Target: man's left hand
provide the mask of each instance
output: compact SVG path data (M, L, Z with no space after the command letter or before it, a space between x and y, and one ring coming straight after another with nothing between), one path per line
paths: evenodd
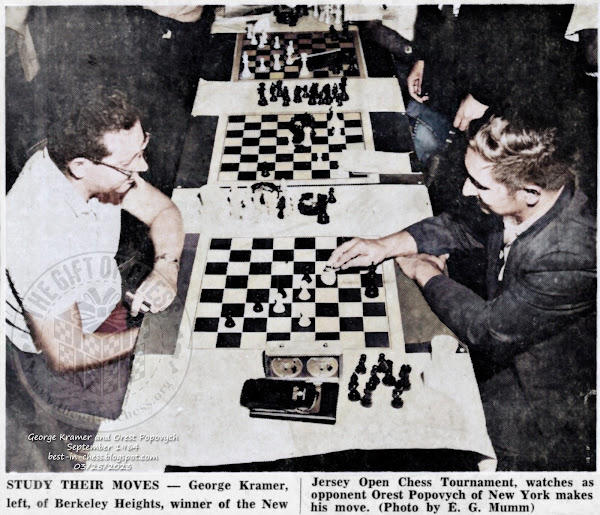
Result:
M131 299L131 315L135 317L140 311L144 313L149 312L156 313L165 310L171 305L175 298L177 291L176 285L177 281L177 269L172 264L166 263L167 266L155 266L153 270L147 278L141 284L134 294L127 292L127 296Z
M448 254L437 256L422 253L405 257L399 257L395 259L406 276L411 279L416 281L420 287L424 287L427 282L433 277L444 273L446 262L449 256Z
M485 113L489 106L483 104L477 100L469 93L462 101L454 119L453 126L463 132L468 129L471 121L481 118Z

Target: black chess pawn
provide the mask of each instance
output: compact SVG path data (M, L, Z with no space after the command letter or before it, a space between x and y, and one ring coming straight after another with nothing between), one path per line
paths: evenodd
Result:
M286 200L283 196L279 198L277 205L278 215L277 215L279 219L283 219L284 217L284 212L286 205Z
M340 38L339 35L338 31L335 29L334 25L331 25L329 31L329 35L331 40L334 41L339 41Z
M328 192L328 197L327 199L330 204L336 203L337 201L336 197L334 195L334 189L335 188L331 187Z
M253 311L257 313L258 313L262 312L264 308L263 307L261 303L257 301L254 305L253 307Z
M387 364L384 353L380 353L378 357L377 373L386 373L388 369Z
M312 283L312 279L310 275L310 269L308 265L304 267L304 274L302 280L308 283Z
M226 315L226 319L225 324L224 324L226 328L231 328L235 327L235 322L232 316L232 314L230 310L229 310L224 314Z
M366 360L366 356L365 354L361 354L359 361L356 367L355 372L358 374L365 374L367 370L365 364Z
M411 369L410 365L403 364L401 367L399 374L399 381L401 384L404 390L407 391L411 389L411 385L409 377L409 375L412 369Z
M272 102L276 102L278 97L278 92L276 84L273 81L270 86L270 101Z
M392 392L392 399L391 406L396 409L402 408L404 403L401 397L402 391L395 388Z
M382 381L383 385L388 386L388 387L395 386L396 382L396 380L392 373L392 369L393 368L389 367L386 372L384 377Z
M349 383L349 389L355 388L357 387L359 383L357 373L356 375L356 372L352 374Z
M347 79L344 75L340 80L340 96L342 101L344 102L349 100L349 96L347 92Z
M360 400L362 406L368 408L372 407L372 392L366 389L365 389L364 393L361 399Z
M348 394L348 399L353 402L355 402L361 400L361 398L360 394L356 388L351 388Z

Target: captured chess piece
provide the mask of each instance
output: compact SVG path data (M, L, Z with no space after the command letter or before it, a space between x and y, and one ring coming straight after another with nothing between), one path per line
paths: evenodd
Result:
M371 374L369 380L370 381L372 380L376 387L380 382L380 380L378 376L377 375L377 365L373 365L372 369L371 370Z
M259 95L258 105L260 106L264 106L268 105L268 101L265 94L266 90L266 86L264 82L260 82L257 90Z
M366 367L366 360L367 358L365 354L361 354L359 361L355 370L356 374L365 374L367 370Z
M396 380L392 373L393 368L391 364L391 361L388 361L388 367L384 377L382 381L382 384L388 387L395 386L396 384Z
M407 364L403 364L400 369L399 375L399 379L397 383L401 385L404 390L407 391L411 389L411 385L409 377L411 370L411 366Z
M362 397L360 400L362 406L368 408L372 407L372 402L373 404L372 397L372 391L365 389Z
M388 370L388 368L384 353L380 353L378 358L377 373L381 373L385 374Z
M355 371L351 376L349 383L349 389L355 388L358 387L359 383L357 375Z
M350 389L348 395L348 399L353 402L356 402L361 400L361 396L356 387Z
M402 408L404 404L404 403L401 397L402 391L403 390L395 389L392 392L392 399L391 406L396 409Z
M335 188L331 187L328 192L328 203L332 204L336 202L337 200L335 196L334 195L334 189Z

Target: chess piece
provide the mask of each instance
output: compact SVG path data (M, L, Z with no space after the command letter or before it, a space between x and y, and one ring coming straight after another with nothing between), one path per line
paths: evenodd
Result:
M336 282L337 277L335 271L331 266L327 265L326 265L323 271L320 276L321 281L327 286L333 286Z
M247 34L246 36L248 40L251 40L253 36L254 30L254 25L248 24L247 27Z
M229 309L226 313L226 319L225 324L224 324L226 328L231 328L235 327L235 322L233 319L232 314L230 310Z
M264 82L260 82L258 87L257 89L259 96L258 105L261 106L266 106L268 103L268 101L265 94L266 88L266 86Z
M360 401L362 406L368 408L372 407L372 393L370 390L364 389L364 394Z
M290 40L288 45L286 48L287 59L286 60L286 65L289 66L293 65L294 63L293 55L294 53L293 41Z
M276 102L278 97L278 92L276 83L272 82L270 88L270 101L272 102Z
M274 41L274 43L273 48L277 50L281 48L279 36L275 36Z
M302 280L300 284L301 288L301 289L298 295L298 299L302 301L307 301L311 299L311 295L309 291L308 290L308 283L304 280Z
M251 77L251 73L249 67L249 57L246 51L244 51L242 55L243 70L242 71L241 75L240 75L242 79L246 79Z
M285 306L283 302L283 297L281 293L277 293L275 297L275 303L273 307L273 312L277 314L281 314L285 313Z
M263 49L266 45L268 41L267 35L265 31L264 30L261 34L258 47L259 49Z
M301 103L302 101L302 97L303 89L298 85L296 85L294 89L294 93L293 102L296 103Z
M319 9L317 5L314 6L313 15L316 18L320 17L319 16Z
M337 4L336 6L335 19L335 23L336 25L340 25L342 22L342 8L341 4Z
M388 361L388 368L382 381L384 385L389 387L394 386L396 385L396 381L393 375L392 370L392 366L390 366Z
M273 70L276 71L281 71L281 66L280 59L281 55L278 53L274 54L273 57L274 61L273 66Z
M365 366L366 360L366 356L365 354L361 354L359 361L355 370L356 374L365 374L366 372L366 364Z
M411 389L411 385L409 375L412 369L411 369L410 365L403 364L401 367L399 374L399 381L401 384L402 388L406 391L410 390Z
M361 400L361 398L360 394L356 388L352 388L351 390L350 388L348 395L348 399L353 402L356 402Z
M257 313L259 313L263 311L263 307L261 303L257 301L255 303L253 307L253 311Z
M367 298L374 298L378 297L379 293L377 282L376 266L373 262L368 268L368 271L366 275L366 279L365 294Z
M325 15L323 21L326 25L329 25L331 22L331 17L330 12L331 14L331 6L327 5L325 7Z
M349 384L349 389L355 388L357 387L359 383L357 374L354 372L351 376Z
M252 34L251 41L250 40L251 45L256 46L258 45L258 41L256 36L256 32L253 30Z
M331 187L328 192L328 199L327 199L330 204L336 203L337 200L334 195L334 189L335 188Z
M303 131L304 135L302 142L299 144L306 147L310 147L312 144L312 137L311 139L312 133L312 128L310 127L303 127Z
M290 104L290 99L289 90L287 86L286 85L283 89L281 96L282 98L282 104L284 107L288 107Z
M395 388L392 392L392 399L391 406L395 408L396 409L402 408L404 403L401 397L402 391Z
M302 66L299 73L299 77L301 78L305 78L310 77L310 72L307 66L308 53L304 52L303 52L299 54L302 62Z
M262 73L266 73L270 70L267 67L265 63L265 59L266 58L262 57L260 59L260 65L257 70L258 72Z
M305 314L301 313L300 320L299 318L298 325L301 327L305 328L310 327L312 323L311 319L307 316Z
M387 363L385 359L385 355L384 353L380 353L378 358L377 373L386 373L388 370Z

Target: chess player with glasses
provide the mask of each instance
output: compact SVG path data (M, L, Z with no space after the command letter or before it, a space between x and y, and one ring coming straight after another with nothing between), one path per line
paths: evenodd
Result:
M126 321L139 313L164 311L174 301L184 236L181 214L170 199L141 177L149 168L144 155L151 135L143 130L140 114L121 91L99 87L81 95L54 123L49 132L47 147L31 156L7 197L6 262L7 286L7 331L10 355L23 372L25 381L39 390L35 393L51 406L64 410L114 418L118 417L129 378L132 355L139 329ZM134 291L127 292L130 304L128 309L121 299L121 275L115 259L119 243L122 209L148 225L156 259L148 275Z

